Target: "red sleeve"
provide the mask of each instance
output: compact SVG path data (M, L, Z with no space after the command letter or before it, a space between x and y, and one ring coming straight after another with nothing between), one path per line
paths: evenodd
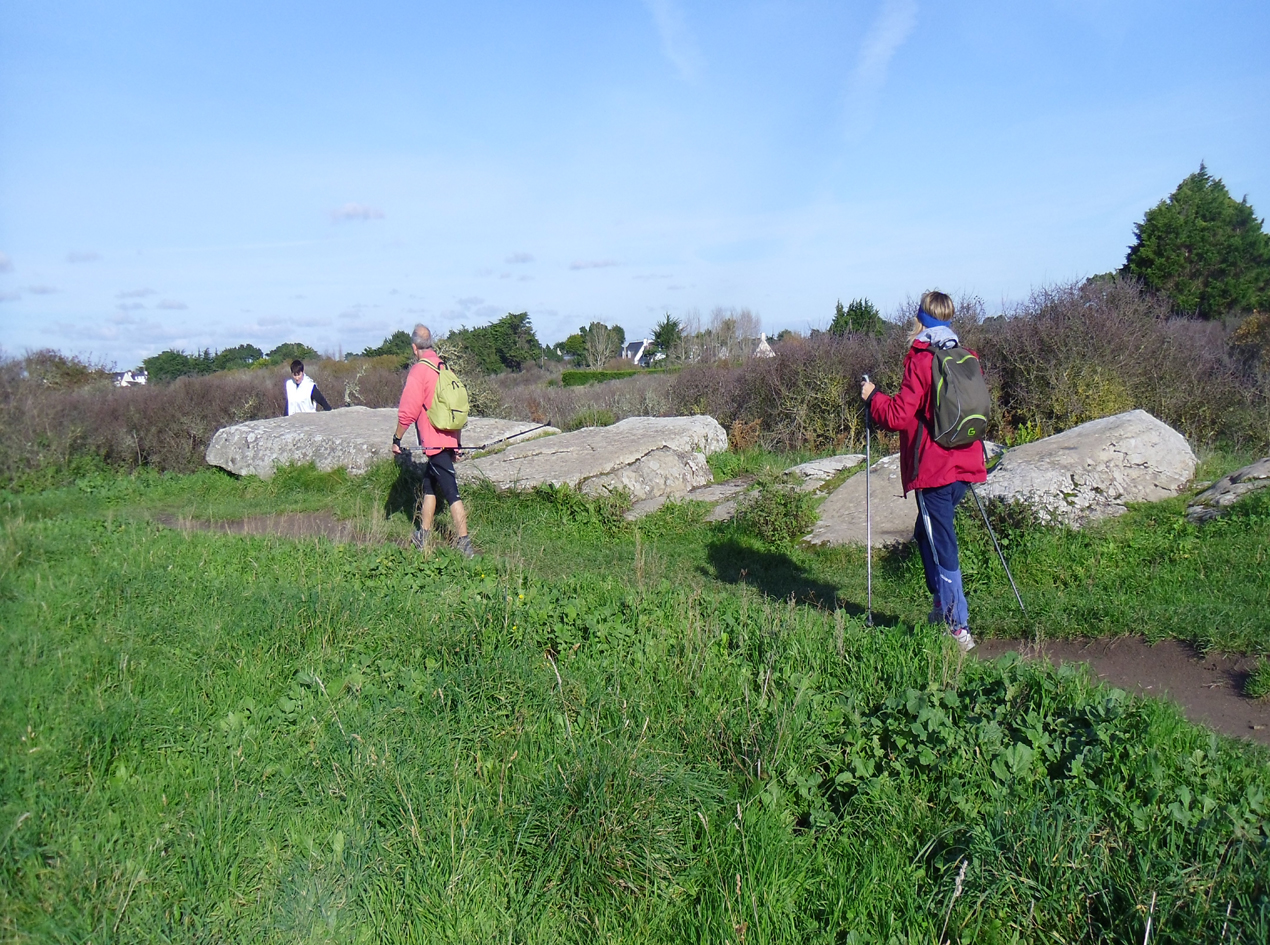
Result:
M432 373L422 365L417 363L410 368L399 403L398 418L399 426L408 427L415 423L425 413L424 402L426 394L425 385L427 374Z
M899 392L893 396L878 392L870 399L870 410L874 423L881 428L893 431L902 431L912 426L925 405L931 382L931 357L926 350L911 349L905 360L904 374Z

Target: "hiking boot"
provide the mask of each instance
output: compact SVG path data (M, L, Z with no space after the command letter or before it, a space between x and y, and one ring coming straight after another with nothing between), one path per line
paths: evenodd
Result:
M963 652L968 652L974 648L976 644L968 628L964 627L959 627L950 630L950 634L957 643Z
M422 529L416 529L411 539L411 543L417 550L422 551L426 549L430 536L430 530Z
M457 549L462 553L465 558L470 559L474 558L477 553L473 546L470 536L464 535L459 538L456 543Z

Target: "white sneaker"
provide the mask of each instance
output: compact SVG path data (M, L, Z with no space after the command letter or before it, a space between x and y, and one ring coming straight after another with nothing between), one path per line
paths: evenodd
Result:
M961 627L950 630L950 634L964 652L968 652L974 648L976 644L974 639L968 628Z

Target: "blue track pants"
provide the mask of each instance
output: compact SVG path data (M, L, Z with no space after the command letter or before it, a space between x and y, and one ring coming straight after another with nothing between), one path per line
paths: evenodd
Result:
M968 486L963 482L956 482L934 489L917 490L919 508L915 532L924 568L927 586L933 597L935 610L942 612L944 621L951 627L968 627L968 606L964 593L954 522L955 509L966 493Z

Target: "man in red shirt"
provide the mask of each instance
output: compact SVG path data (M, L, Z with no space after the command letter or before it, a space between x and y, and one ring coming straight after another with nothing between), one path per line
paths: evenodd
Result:
M466 558L473 558L475 553L468 531L465 507L460 499L454 463L459 441L458 431L439 430L428 420L427 411L432 403L440 370L440 358L433 349L430 329L419 323L412 332L412 348L416 361L409 371L399 403L398 423L392 444L392 452L401 453L401 438L411 425L416 425L420 443L428 459L427 468L423 478L424 497L421 508L421 526L414 534L413 543L422 551L429 540L439 492L449 505L451 519L458 536L457 547Z

